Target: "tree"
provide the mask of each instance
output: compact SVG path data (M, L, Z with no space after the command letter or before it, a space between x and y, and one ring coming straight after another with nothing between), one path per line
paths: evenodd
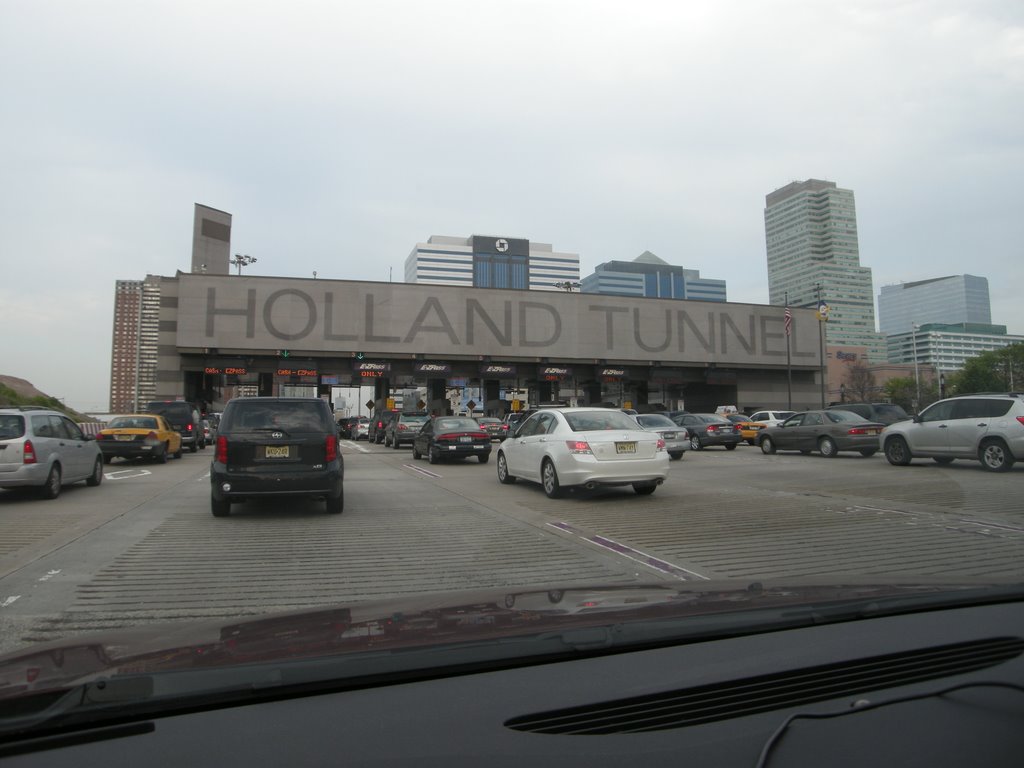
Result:
M915 413L919 412L932 403L939 399L938 383L933 380L922 378L920 382L921 401L915 408L915 401L917 397L917 385L914 377L899 377L888 380L883 389L886 399L901 406L909 413Z
M1024 343L1019 342L1003 348L982 353L968 360L960 371L947 377L947 391L954 394L966 394L974 392L997 391L1024 391Z
M874 399L878 389L874 374L863 361L859 360L849 364L844 376L843 383L845 387L845 394L846 398L856 402L869 402Z

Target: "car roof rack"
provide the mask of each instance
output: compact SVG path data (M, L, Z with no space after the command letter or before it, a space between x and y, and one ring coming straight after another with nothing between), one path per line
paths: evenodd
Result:
M23 411L45 411L56 410L48 406L30 405L13 405L11 406L0 406L2 408Z

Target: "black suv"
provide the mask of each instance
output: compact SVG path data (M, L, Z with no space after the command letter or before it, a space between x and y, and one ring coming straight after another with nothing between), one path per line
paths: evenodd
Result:
M228 516L231 503L257 497L300 495L324 498L328 513L341 513L343 509L343 460L340 452L336 425L327 403L318 398L257 397L233 399L227 404L221 417L211 469L211 510L214 516Z
M151 401L145 406L145 412L162 416L180 433L182 447L187 448L193 453L206 446L205 438L200 425L200 415L198 409L191 403L181 400Z

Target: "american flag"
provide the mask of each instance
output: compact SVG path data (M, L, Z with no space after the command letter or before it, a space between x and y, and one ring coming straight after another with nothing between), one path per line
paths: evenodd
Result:
M792 313L790 308L787 306L785 306L784 321L785 335L790 336L791 335L792 317Z

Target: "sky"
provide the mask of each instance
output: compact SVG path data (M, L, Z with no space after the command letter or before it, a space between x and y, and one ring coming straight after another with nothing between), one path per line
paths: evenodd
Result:
M875 296L883 285L965 272L989 278L993 321L1024 335L1020 282L1024 272L1024 4L1020 0L959 2L882 0L735 2L561 0L433 2L253 2L0 0L0 373L21 377L82 411L108 407L114 281L189 270L194 203L232 213L232 251L257 257L250 274L368 280L403 280L405 256L429 235L523 237L580 255L583 276L608 259L632 259L644 251L727 283L730 301L765 303L768 297L763 211L766 194L795 180L821 178L855 191L862 265L873 269Z

